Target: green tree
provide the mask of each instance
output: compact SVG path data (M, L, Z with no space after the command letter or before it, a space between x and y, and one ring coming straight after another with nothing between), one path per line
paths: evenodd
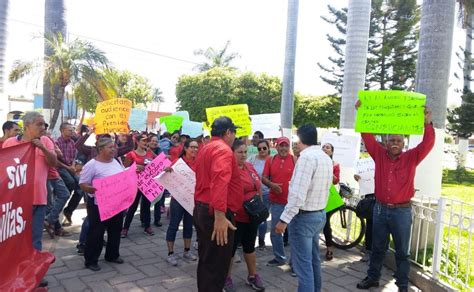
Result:
M193 55L199 56L203 56L206 60L198 65L194 68L200 72L204 72L216 67L221 68L237 69L231 66L232 61L239 57L239 54L234 52L229 54L228 50L230 45L230 41L227 41L225 45L222 49L217 49L210 47L204 50L202 49L196 50Z
M340 114L340 109L341 105L340 100L338 97L332 95L328 96L304 96L296 93L296 106L294 123L296 127L306 124L313 124L317 127L330 128L339 126Z
M93 79L97 74L98 70L107 66L108 60L103 52L95 47L92 43L77 39L70 42L63 39L62 34L47 34L45 37L46 43L52 54L42 59L31 61L23 61L19 60L15 61L13 68L9 75L9 82L15 82L28 75L35 74L40 75L41 71L49 84L58 86L58 90L51 90L52 95L53 115L50 122L50 128L54 129L64 102L65 90L67 86L77 83L83 78Z
M273 77L266 74L257 75L251 72L241 73L237 71L226 68L214 68L210 70L193 75L184 75L179 78L176 88L176 96L179 104L178 109L188 111L192 120L201 121L206 121L205 109L211 107L246 103L249 107L250 114L254 114L279 112L281 95L281 80L277 77Z
M371 5L371 16L369 34L369 41L365 85L365 89L412 89L414 85L417 52L416 48L419 31L420 10L415 0L372 0ZM342 93L343 76L347 27L347 8L339 10L329 5L329 17L322 17L325 21L336 26L338 34L327 34L327 39L335 51L337 56L329 56L327 64L317 63L323 73L320 77L323 81L333 86L338 93Z
M453 109L448 109L448 113L447 117L448 121L447 128L451 133L457 136L462 139L467 139L473 135L474 131L474 93L470 91L466 91L462 96L462 105Z

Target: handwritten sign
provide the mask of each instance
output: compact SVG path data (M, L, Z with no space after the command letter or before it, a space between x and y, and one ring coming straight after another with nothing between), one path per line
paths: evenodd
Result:
M251 124L248 107L246 104L240 104L238 105L234 105L206 108L206 112L207 118L209 125L212 125L213 121L217 118L221 116L226 116L233 120L233 124L242 127L238 129L236 134L238 137L245 136L249 136L252 131Z
M184 118L180 116L171 115L169 116L160 117L160 123L164 123L166 125L167 131L167 132L172 133L180 129L182 125Z
M360 136L344 135L340 135L335 133L327 132L323 137L321 141L321 146L327 143L333 144L334 149L333 160L341 165L340 166L353 168L357 160L359 155L358 146L360 143Z
M375 162L370 156L369 158L365 158L357 160L356 169L356 174L362 178L358 181L359 185L359 195L373 194L374 192L375 183L374 179L375 173Z
M196 180L194 171L180 158L176 163L172 166L173 172L164 172L156 177L155 180L166 188L170 193L189 214L193 215L194 203L194 195Z
M93 180L92 184L94 188L96 188L95 196L99 211L101 222L112 217L131 206L137 194L137 184L136 165L135 163L127 169L117 174L110 176Z
M187 111L178 111L172 114L175 116L178 116L183 117L184 121L188 121L190 120L189 116L189 112Z
M128 133L128 122L131 111L132 103L130 100L123 98L114 98L99 103L97 104L94 121L95 121L95 134L116 133Z
M356 132L386 134L422 134L424 127L424 106L426 102L426 96L422 94L414 92L394 91L389 90L385 91L359 91L359 97L361 104L357 112L355 127Z
M326 208L325 209L326 213L336 209L340 207L344 204L344 202L341 197L334 185L331 185L329 192L329 195Z
M189 135L191 138L195 138L203 134L203 130L202 123L200 122L196 122L184 120L182 124L182 127L181 134L185 135Z
M153 177L155 177L164 170L164 168L168 167L172 164L166 157L164 153L160 153L153 161L148 164L142 172L138 173L138 180L137 185L140 190L146 197L151 203L159 196L163 193L164 187L156 182Z
M280 113L272 113L269 114L250 115L251 120L252 132L259 131L263 133L265 138L276 138L281 137L280 126L281 121L281 117Z
M249 145L247 148L247 154L248 160L253 156L258 155L258 148L252 145ZM274 148L270 148L270 156L273 156L277 154L278 153L276 149Z
M146 130L147 118L147 110L143 109L139 109L133 108L130 115L129 119L129 123L130 129L140 131L144 131Z

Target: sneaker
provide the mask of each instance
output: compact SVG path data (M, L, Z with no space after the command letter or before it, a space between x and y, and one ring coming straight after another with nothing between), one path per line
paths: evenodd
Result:
M44 228L52 240L53 238L54 240L55 235L55 231L54 226L47 221L45 219L44 224Z
M193 244L193 248L196 250L198 250L198 241L195 241Z
M172 254L168 256L166 261L173 266L177 266L178 265L178 261L176 255L174 254Z
M85 248L85 244L78 244L77 246L76 244L77 252L80 255L84 254Z
M224 286L223 291L228 292L235 292L236 290L233 284L232 278L230 277L226 277L225 281L225 285Z
M293 277L297 277L297 275L294 270L292 266L290 270L290 275Z
M275 258L273 259L268 262L267 263L266 265L271 267L276 266L281 266L285 264L285 261L280 261Z
M183 258L188 260L195 261L197 260L197 256L190 251L185 251L183 255Z
M362 262L369 262L370 258L370 253L365 253L361 259L359 260Z
M255 276L248 276L247 279L246 284L252 287L252 289L256 290L257 291L264 291L265 289L264 285L262 280L258 274L253 275Z
M38 288L44 288L48 286L48 281L43 278L40 282Z
M146 229L145 227L144 233L150 236L153 236L154 234L154 233L151 227L147 227Z
M259 244L258 247L260 250L264 250L266 248L265 241L263 240L259 240Z
M95 271L99 271L101 270L100 266L99 266L96 264L87 264L84 266L88 269L97 272Z
M155 221L154 224L155 226L160 227L162 226L162 223L158 221Z
M370 288L374 287L378 287L380 282L372 280L368 277L367 277L365 278L357 284L357 288L360 289L368 290Z
M121 234L121 238L126 238L128 234L128 229L122 229Z

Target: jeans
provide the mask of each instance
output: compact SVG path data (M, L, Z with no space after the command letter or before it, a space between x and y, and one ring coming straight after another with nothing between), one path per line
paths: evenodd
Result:
M87 239L87 235L89 231L89 220L88 216L86 216L82 224L79 239L79 244L83 244L85 245Z
M276 260L280 262L286 262L286 258L285 253L283 241L283 235L275 233L275 225L279 222L281 214L284 210L285 205L275 203L271 202L270 213L271 211L271 241L274 255Z
M412 212L411 207L405 208L388 208L377 202L374 207L373 212L373 227L372 250L368 272L368 276L371 280L378 281L381 276L381 270L385 254L388 248L389 240L389 234L391 234L395 245L395 256L397 269L395 273L396 285L399 287L407 287L410 264L408 260L409 256L409 245L410 233L412 222Z
M291 260L292 266L298 278L298 292L312 292L321 291L321 267L319 245L319 235L325 225L326 219L326 214L323 210L321 211L299 214L294 217L290 223L290 233L289 233L291 244Z
M33 246L36 250L41 251L42 249L42 238L44 223L45 214L47 205L33 205L33 207L32 212L33 210L32 219L32 242Z
M180 223L183 219L183 239L191 239L193 231L193 220L192 215L187 212L176 200L172 198L170 204L170 220L166 235L166 241L170 242L174 242L176 238L176 234Z
M260 224L258 230L258 235L259 241L263 241L265 240L265 236L268 227L267 220L266 220ZM270 203L268 197L269 199L269 192L265 192L262 196L265 207L270 210Z
M157 223L161 221L161 207L165 207L165 203L166 195L170 193L165 189L161 198L154 206L154 222Z
M69 191L66 186L64 182L60 177L56 179L48 179L48 192L55 195L50 197L52 197L51 207L50 211L45 219L51 224L57 226L59 222L59 214L63 209L70 195Z

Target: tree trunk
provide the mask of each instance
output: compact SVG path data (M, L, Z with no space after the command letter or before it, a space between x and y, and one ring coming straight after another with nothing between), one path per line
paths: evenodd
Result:
M45 0L45 13L44 20L45 34L55 33L53 34L61 33L64 38L66 38L66 32L65 11L64 0ZM44 79L43 82L43 109L49 109L53 108L53 102L51 99L51 95L57 95L53 93L52 94L51 89L58 90L53 86L50 85L48 80ZM47 46L47 42L45 40L44 53L44 57L52 55L51 49Z
M340 129L354 129L355 117L355 110L354 106L357 99L358 91L364 88L367 58L371 5L371 0L349 0L348 9L347 32L347 39L345 53L344 76L341 107L340 122Z
M467 24L465 28L465 43L464 52L463 75L463 93L470 92L471 90L472 61L472 39L473 21L473 17L472 13L468 13L466 22ZM468 145L469 147L468 139L460 138L458 146L459 158L458 162L461 167L465 167L468 151ZM464 100L461 102L464 103Z
M295 64L297 37L298 12L299 0L288 0L287 30L286 35L285 62L284 68L282 92L281 109L281 127L284 135L291 139L291 132L293 124L294 98L294 86Z
M417 175L415 181L415 187L421 190L416 195L424 196L439 197L441 192L442 170L442 161L444 138L444 132L447 108L447 98L452 50L452 45L455 16L455 0L424 0L422 5L419 46L418 61L416 75L416 91L427 95L427 105L432 108L433 123L436 129L436 142L432 151L417 168ZM410 142L411 146L415 146L415 143ZM414 139L421 139L419 136Z
M9 0L0 0L0 124L3 124L6 120L7 115L8 111L8 104L7 99L3 97L4 89L4 69L5 55L7 32L7 21Z
M59 114L62 113L62 105L64 102L65 87L59 86L58 89L58 94L57 96L53 96L53 114L51 118L50 127L51 131L54 131L57 122L59 117Z

